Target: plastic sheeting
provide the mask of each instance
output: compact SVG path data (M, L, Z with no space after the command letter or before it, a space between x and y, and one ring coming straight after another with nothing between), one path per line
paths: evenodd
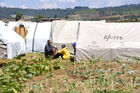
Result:
M79 24L81 23L90 24L96 22L96 23L100 22L101 23L105 23L104 19L103 21L67 21L63 20L61 21L53 21L52 24L51 32L50 36L50 40L54 43L74 43L72 42L77 41L78 37L79 29ZM86 28L85 25L84 27Z
M31 23L30 24L30 25L28 29L28 32L26 38L26 53L29 53L34 52L32 48L33 48L33 40L34 34L36 27L37 23L33 22Z
M80 22L76 21L53 21L52 24L51 34L50 39L53 43L71 43L75 41L76 41L78 28L78 23Z
M20 37L20 36L7 27L6 27L4 23L0 22L0 39L3 43L7 45L7 58L11 59L12 58L25 53L25 48L26 48L25 44L24 39Z
M59 49L60 49L62 44L63 44L67 45L65 46L68 47L71 53L72 54L73 54L73 50L74 52L72 45L72 43L77 41L79 36L78 34L79 34L80 29L79 27L80 23L84 22L85 24L89 24L95 22L97 21L94 21L67 21L63 20L61 21L54 21L52 22L52 26L51 30L50 39L53 43L53 45L57 47ZM105 23L104 19L103 21L98 21L97 22ZM85 25L84 27L86 28Z
M13 29L11 30L15 31L15 27L19 27L20 25L24 25L25 28L29 28L29 27L31 23L31 22L18 21L17 22L13 21L9 22L8 25L9 29Z
M50 33L51 29L51 22L46 22L44 23L31 23L28 29L28 31L26 39L26 43L27 49L26 47L26 52L44 52L44 49L47 42L47 40L49 40Z
M72 44L75 40L76 42L78 31L78 26L79 28L78 24L79 25L78 23L80 22L76 21L53 21L52 24L50 38L51 42L53 42L53 45L57 47L59 49L61 49L61 45L63 44L67 45L65 46L68 47L71 53L73 54L73 51Z
M11 30L12 28L13 32L15 27L21 25L19 24L24 25L25 28L27 29L28 33L27 33L25 42L26 44L26 53L37 52L44 52L44 48L46 43L47 43L47 39L48 41L49 39L51 28L51 22L35 23L37 22L26 22L21 21L17 22L9 22L9 25L8 25Z
M97 23L87 24L83 22L84 23L80 23L80 28L78 42L77 47L77 51L76 56L78 60L92 60L94 56L95 60L96 59L99 57L100 57L105 61L112 59L111 60L115 59L117 57L124 58L122 59L126 60L134 56L140 58L140 23Z

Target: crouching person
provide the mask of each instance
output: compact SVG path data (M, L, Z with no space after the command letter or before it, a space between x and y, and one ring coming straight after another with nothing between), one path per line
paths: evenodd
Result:
M56 51L55 47L52 46L50 40L48 40L46 45L45 46L44 52L45 56L45 57L50 58L50 57L55 55L55 51Z
M63 44L62 47L62 49L57 51L59 52L52 58L55 59L56 59L60 57L60 55L62 59L70 59L70 53L68 48Z

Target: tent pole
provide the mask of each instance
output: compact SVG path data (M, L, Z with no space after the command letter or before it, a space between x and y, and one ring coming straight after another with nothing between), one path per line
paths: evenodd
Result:
M79 21L78 26L77 32L76 43L78 41L78 37L80 28L80 23Z
M52 43L53 40L52 29L52 22L51 25L51 29L49 39Z
M34 33L33 38L32 48L32 52L34 52L34 46L35 36L38 24L38 22L37 22Z

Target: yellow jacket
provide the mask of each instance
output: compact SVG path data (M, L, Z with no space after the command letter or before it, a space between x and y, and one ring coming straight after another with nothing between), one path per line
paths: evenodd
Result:
M70 59L70 54L69 49L65 47L66 48L64 48L60 50L58 50L58 53L63 54L63 58L66 59Z

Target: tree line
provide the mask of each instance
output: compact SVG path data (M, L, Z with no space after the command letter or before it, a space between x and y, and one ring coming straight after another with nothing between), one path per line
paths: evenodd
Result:
M73 9L72 8L60 9L59 8L55 9L28 9L12 8L0 7L0 19L5 18L10 19L14 18L11 15L19 15L20 14L28 16L32 16L35 18L30 20L34 21L37 20L40 18L65 18L69 16L69 15L73 15L77 14L81 15L85 14L90 15L96 15L99 17L93 18L92 18L93 20L100 19L104 17L110 16L121 15L119 16L124 16L124 19L139 19L140 13L140 4L132 4L130 5L126 5L115 7L96 8L90 9L87 7L78 7L77 9L77 7ZM120 18L118 17L112 17L107 19L113 20L117 20ZM84 20L88 19L88 17L83 17L85 18ZM16 16L17 18L18 20L18 17Z

